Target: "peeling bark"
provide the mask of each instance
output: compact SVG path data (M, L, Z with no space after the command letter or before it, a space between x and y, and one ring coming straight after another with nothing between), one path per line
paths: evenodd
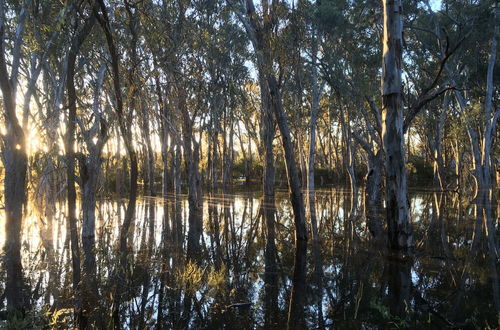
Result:
M405 164L405 156L403 126L402 91L401 78L402 47L403 43L402 36L402 7L401 0L383 0L384 10L383 62L382 69L382 97L383 101L382 116L382 131L385 156L386 182L386 204L389 244L392 249L408 250L414 246L413 233L409 215L407 193L407 184Z

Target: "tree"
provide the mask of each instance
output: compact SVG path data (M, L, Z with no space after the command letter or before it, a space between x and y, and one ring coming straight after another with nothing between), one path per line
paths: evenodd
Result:
M382 132L385 157L386 191L386 203L389 246L394 249L409 249L415 246L408 208L407 189L403 124L402 89L402 80L401 76L402 68L403 37L402 4L401 0L383 0L384 12L384 24L382 78Z
M23 37L23 32L27 18L29 1L24 1L17 16L16 32L12 39L14 40L10 56L11 60L11 69L9 74L7 59L9 58L7 53L6 36L8 29L6 20L8 8L6 2L2 0L0 4L0 84L3 100L3 115L5 122L6 133L2 135L2 159L5 169L5 180L4 185L6 221L5 228L7 234L4 249L5 254L4 261L7 277L5 294L7 299L7 305L9 310L21 312L25 310L30 304L25 285L21 259L21 232L23 216L23 207L26 195L26 181L28 162L25 135L16 113L16 95L18 84L19 67L21 60L21 49Z

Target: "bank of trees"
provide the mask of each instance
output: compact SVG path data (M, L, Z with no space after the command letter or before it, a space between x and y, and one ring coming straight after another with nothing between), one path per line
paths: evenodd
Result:
M1 173L6 234L4 265L7 278L5 295L8 309L22 311L30 307L28 289L22 278L21 233L24 206L32 196L45 211L53 209L57 199L67 199L68 241L71 247L75 318L82 326L98 323L91 312L100 297L95 282L95 200L104 196L128 194L129 200L116 253L120 255L120 264L111 276L127 278L127 233L134 220L137 194L171 197L186 191L189 205L188 253L196 263L203 228L202 207L204 191L220 189L226 194L241 174L247 183L260 183L266 207L262 214L268 235L273 235L275 223L274 196L277 183L288 186L294 216L296 248L305 252L308 236L312 237L316 269L322 271L315 206L315 183L346 182L355 196L358 190L364 190L367 225L374 236L383 240L387 231L391 249L412 249L414 242L407 202L407 182L429 179L436 189L471 193L479 201L491 198L498 164L497 122L500 115L497 59L500 10L495 1L373 1L219 1L91 1L0 1L0 79L2 112ZM296 253L290 322L301 322L305 253ZM121 288L117 279L114 291L113 317L116 327L120 324ZM44 212L44 217L52 217L54 212ZM272 254L274 244L265 247Z

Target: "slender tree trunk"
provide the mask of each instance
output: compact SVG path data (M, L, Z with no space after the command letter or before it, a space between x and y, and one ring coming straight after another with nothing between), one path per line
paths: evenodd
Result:
M433 163L434 183L440 190L444 190L445 186L445 176L443 155L442 144L442 138L443 138L446 115L447 107L448 109L449 97L446 93L445 98L443 103L443 107L441 111L437 125L437 129L435 139L433 146Z
M315 205L316 201L315 194L315 180L314 173L315 165L316 143L317 117L318 117L319 103L321 95L321 88L318 83L318 74L316 65L318 49L318 32L314 26L312 50L312 94L310 126L308 157L307 174L307 186L308 202L313 242L313 250L315 270L315 277L317 288L316 296L319 297L317 304L320 329L324 327L324 323L321 302L323 287L322 282L323 266L320 248L320 239L318 229L316 210Z
M407 182L405 164L405 158L403 124L402 91L401 78L402 49L403 45L402 38L402 5L401 0L383 0L384 14L383 60L382 73L382 89L383 107L382 111L383 125L383 142L385 154L386 182L386 203L389 245L392 249L401 249L405 250L414 247L413 233L409 215L407 193Z
M277 327L277 321L276 312L278 309L278 269L276 259L276 242L275 219L275 209L274 198L265 195L263 199L263 204L261 208L264 218L266 243L264 252L265 262L264 287L264 316L265 328L270 329Z
M273 142L275 134L274 127L274 122L270 107L270 97L267 86L263 81L264 77L260 78L261 80L261 123L262 127L261 136L264 150L263 189L265 196L269 196L274 198L275 194L274 184L275 186L275 172L274 159Z
M104 31L108 47L111 57L111 63L113 82L113 87L115 92L116 104L115 111L117 115L120 130L130 162L130 181L129 198L124 221L120 230L119 246L120 252L120 264L116 277L123 280L127 267L127 260L128 256L127 249L127 240L129 229L134 218L135 214L137 194L138 166L136 153L132 141L131 123L127 122L123 110L123 102L121 89L119 65L119 56L114 41L104 0L98 0L101 13L99 17L99 23ZM120 309L122 290L122 283L115 283L115 287L113 299L112 315L114 328L121 329L120 318ZM134 107L130 106L131 113L129 118L133 118Z
M68 57L66 84L68 108L68 121L65 141L67 184L67 194L68 220L70 233L73 277L73 287L75 299L75 312L77 324L82 327L87 327L87 314L82 310L80 285L81 275L81 264L76 209L76 191L75 184L76 180L75 171L75 134L77 115L77 105L76 107L77 97L74 79L76 58L85 39L91 31L96 20L93 14L78 32L72 42Z
M228 132L229 138L224 133L224 146L225 152L224 151L223 173L223 190L226 191L232 182L232 175L233 155L234 149L233 151L234 131L233 115L231 111L231 113L228 120L226 115L226 118L229 122L230 127Z
M290 198L294 214L295 232L295 236L296 240L302 240L307 241L307 231L305 217L305 211L304 202L300 179L293 150L290 132L287 119L282 106L281 99L281 94L278 88L276 80L273 76L269 76L268 81L273 109L281 134L282 142L285 155L285 161L287 170L287 174L290 193Z

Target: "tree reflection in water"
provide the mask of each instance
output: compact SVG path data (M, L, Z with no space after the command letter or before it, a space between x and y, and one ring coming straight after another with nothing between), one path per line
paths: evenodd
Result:
M312 241L307 245L294 240L292 210L285 193L263 198L258 193L206 194L201 209L190 212L186 196L177 194L163 198L143 198L138 200L135 217L127 230L122 229L126 206L123 200L99 200L96 212L96 275L99 297L92 318L96 326L143 329L200 328L272 329L385 327L390 328L499 327L500 299L498 272L498 220L496 210L486 194L468 205L456 194L411 192L411 211L417 245L413 256L390 254L373 238L365 217L366 212L361 192L354 203L349 192L333 189L316 191L316 212L318 221L320 261L315 260ZM65 216L58 203L39 214L36 203L30 203L23 231L23 262L27 267L33 304L39 317L62 327L73 323L71 260ZM113 324L112 310L120 312L120 324Z

